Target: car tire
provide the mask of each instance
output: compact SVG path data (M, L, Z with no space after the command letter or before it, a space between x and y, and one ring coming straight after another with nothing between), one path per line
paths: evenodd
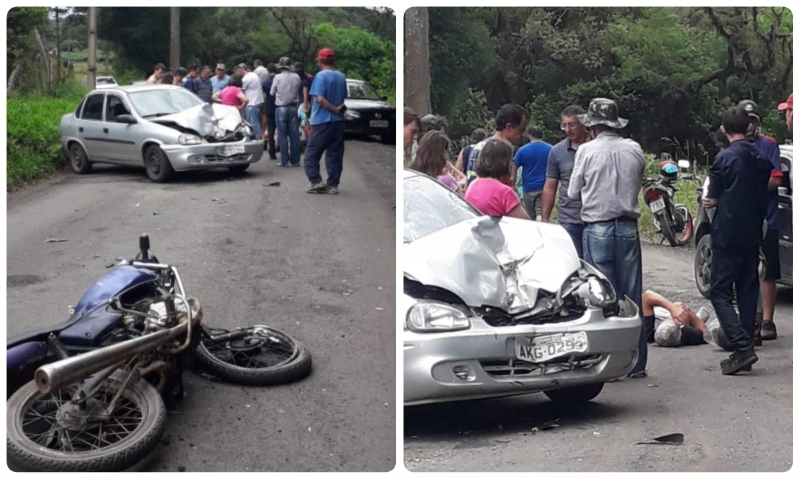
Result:
M545 395L552 401L559 404L572 405L577 405L586 403L592 400L598 396L604 387L604 383L597 383L544 391Z
M698 291L703 297L708 299L710 297L711 283L711 265L712 259L711 238L711 234L706 234L698 241L695 252L694 269L695 280Z
M146 149L144 157L144 164L148 177L153 181L159 183L165 183L171 181L174 175L174 170L171 165L167 156L161 148L157 145L152 145Z
M79 143L72 143L69 148L69 158L72 171L76 174L88 174L91 170L92 166L84 149Z
M249 162L249 164L232 166L228 168L230 172L231 173L236 175L237 174L241 174L245 172L250 166Z

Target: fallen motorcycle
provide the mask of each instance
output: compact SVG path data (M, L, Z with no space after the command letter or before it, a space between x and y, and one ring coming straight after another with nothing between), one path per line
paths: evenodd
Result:
M166 402L173 403L183 397L182 372L194 365L223 380L252 385L278 384L297 380L311 373L311 357L305 346L279 330L266 326L250 326L230 331L204 327L202 307L197 299L187 297L180 275L174 266L160 263L150 252L149 236L143 234L139 240L139 252L133 260L123 260L94 284L72 310L70 319L64 323L27 332L7 339L7 448L9 464L25 470L46 471L118 471L126 469L143 459L158 444L166 426Z

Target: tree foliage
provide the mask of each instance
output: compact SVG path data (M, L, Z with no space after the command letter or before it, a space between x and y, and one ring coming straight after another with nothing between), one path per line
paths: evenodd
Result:
M558 113L569 104L587 106L591 98L601 96L616 99L623 115L631 120L626 132L652 151L670 148L661 138L674 136L699 148L714 148L709 134L718 127L721 110L748 97L761 105L765 129L782 140L786 134L775 106L791 92L792 52L792 14L786 8L552 8L430 8L431 96L434 111L449 117L455 134L462 135L483 124L485 115L508 102L526 105L531 113L531 122L543 125L551 141L560 138ZM486 111L476 107L476 94L485 95Z

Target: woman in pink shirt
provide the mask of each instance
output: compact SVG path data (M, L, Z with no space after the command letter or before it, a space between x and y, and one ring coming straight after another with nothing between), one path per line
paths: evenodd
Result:
M524 219L530 219L521 204L518 196L514 190L508 186L511 176L511 167L513 155L513 147L508 141L499 139L490 139L486 143L480 153L476 169L478 177L469 186L466 192L465 199L474 207L483 214L493 216L506 216Z
M222 103L223 105L234 106L239 110L240 114L244 110L248 103L248 99L242 90L242 75L238 74L234 74L230 79L228 85L222 90L212 95L212 101L215 102Z
M433 130L428 132L421 138L416 155L409 168L437 179L454 191L458 191L458 185L456 181L448 172L449 155L450 141L444 132L437 130Z

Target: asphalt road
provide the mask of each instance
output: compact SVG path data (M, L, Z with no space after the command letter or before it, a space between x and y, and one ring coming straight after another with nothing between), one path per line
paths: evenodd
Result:
M181 175L175 183L160 185L148 181L143 170L115 167L98 167L87 177L69 173L8 198L8 335L67 319L67 311L118 256L131 257L136 253L138 234L149 232L153 251L161 261L177 265L188 293L199 299L204 308L204 323L222 327L256 324L273 325L307 344L313 357L313 374L300 382L277 387L255 388L224 384L189 373L185 374L185 400L169 416L164 445L137 469L163 471L301 471L387 471L394 468L396 452L395 437L395 148L374 141L347 141L340 195L306 195L303 169L281 169L266 156L242 177L232 177L224 170ZM48 238L67 239L60 243L45 243Z
M649 378L609 383L595 401L580 409L561 410L541 393L510 398L404 408L405 466L412 471L786 471L792 466L792 290L780 288L776 317L779 339L756 349L760 359L751 373L730 377L721 376L718 362L728 354L709 345L671 349L650 346L648 363ZM644 249L644 286L696 308L711 305L695 291L692 269L692 251L647 245ZM681 446L658 445L632 445L637 442L672 433L684 433L685 441ZM542 429L548 423L559 425L551 429Z

